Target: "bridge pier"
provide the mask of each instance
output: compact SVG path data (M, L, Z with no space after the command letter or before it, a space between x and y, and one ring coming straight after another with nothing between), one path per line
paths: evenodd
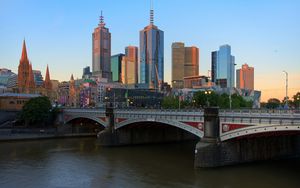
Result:
M195 150L195 158L194 165L196 168L207 167L216 167L241 163L265 160L272 160L296 157L300 157L300 136L295 134L280 135L243 138L233 139L222 142L220 140L218 109L216 108L207 108L204 112L204 136L197 144Z

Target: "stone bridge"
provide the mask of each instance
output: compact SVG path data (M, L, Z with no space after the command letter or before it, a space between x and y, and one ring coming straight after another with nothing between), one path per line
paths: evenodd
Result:
M98 140L100 144L107 146L114 146L151 143L157 143L195 139L199 141L195 148L195 167L210 167L221 166L260 160L288 158L300 156L300 114L292 111L241 110L219 110L217 107L205 108L207 109L173 110L151 109L115 109L111 108L101 109L64 109L59 120L68 126L72 121L86 119L91 120L104 129L98 135Z
M258 134L274 132L283 132L300 131L300 113L296 113L292 111L256 110L220 110L218 115L219 119L218 133L220 141L224 141L235 138ZM204 113L203 109L175 110L149 109L114 109L114 124L113 129L117 130L118 129L134 123L151 122L161 123L182 129L201 138L204 136ZM98 123L104 127L108 127L110 121L106 113L106 109L63 109L63 121L65 124L79 118L84 118L92 120Z

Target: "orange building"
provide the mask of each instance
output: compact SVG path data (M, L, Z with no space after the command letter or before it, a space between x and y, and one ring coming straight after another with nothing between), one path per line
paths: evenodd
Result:
M236 72L236 87L240 89L245 89L254 90L254 69L253 67L249 67L248 64L243 64L241 69L238 69Z
M35 86L34 77L32 70L32 66L28 59L26 47L25 40L23 42L22 53L20 61L18 68L18 89L20 93L34 93Z

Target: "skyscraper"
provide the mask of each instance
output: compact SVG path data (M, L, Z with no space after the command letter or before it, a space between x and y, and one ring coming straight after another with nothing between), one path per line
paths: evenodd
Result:
M33 93L34 91L35 86L33 73L32 70L32 66L29 61L27 55L26 45L25 40L23 42L22 53L20 61L18 68L18 89L20 93Z
M105 27L104 19L101 11L100 22L97 28L95 28L92 37L93 44L92 49L93 49L92 56L92 61L93 75L101 78L105 78L109 81L111 81L112 76L111 69L111 40L111 33L110 33L108 28Z
M216 83L216 79L217 67L217 63L218 51L213 51L211 54L211 81L215 83Z
M183 88L184 84L184 77L197 76L198 76L199 72L199 50L198 48L193 46L191 47L185 47L183 42L176 42L172 44L172 87L178 89Z
M243 64L241 69L238 69L236 72L236 87L241 89L245 89L254 90L254 69L253 67L249 67L248 64Z
M134 61L128 57L127 56L123 56L122 58L121 79L123 84L135 84L137 82L136 79L136 65L135 61Z
M134 71L134 75L135 83L138 83L138 74L139 76L138 71L138 47L134 46L127 46L125 49L125 55L130 62L134 62L134 67L135 65Z
M147 88L154 89L161 89L161 85L163 84L164 80L164 32L158 29L158 27L154 25L154 15L152 7L150 13L150 24L140 31L140 68L139 83L144 84Z
M121 82L121 70L122 66L121 68L122 59L124 56L124 54L120 54L122 53L111 56L111 64L112 80L114 82Z
M234 83L235 77L234 78L235 68L235 60L234 56L231 55L231 48L230 46L226 44L227 45L222 45L217 52L212 52L212 68L214 68L214 75L216 84L223 88L229 88L234 87ZM215 60L215 55L216 57L216 63Z

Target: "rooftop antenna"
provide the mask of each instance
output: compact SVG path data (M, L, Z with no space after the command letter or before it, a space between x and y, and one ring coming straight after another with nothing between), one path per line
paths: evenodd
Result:
M102 9L101 11L100 22L99 26L104 27L105 26L103 14L102 16Z
M153 4L153 0L150 0L150 24L153 25L154 21L154 15Z

